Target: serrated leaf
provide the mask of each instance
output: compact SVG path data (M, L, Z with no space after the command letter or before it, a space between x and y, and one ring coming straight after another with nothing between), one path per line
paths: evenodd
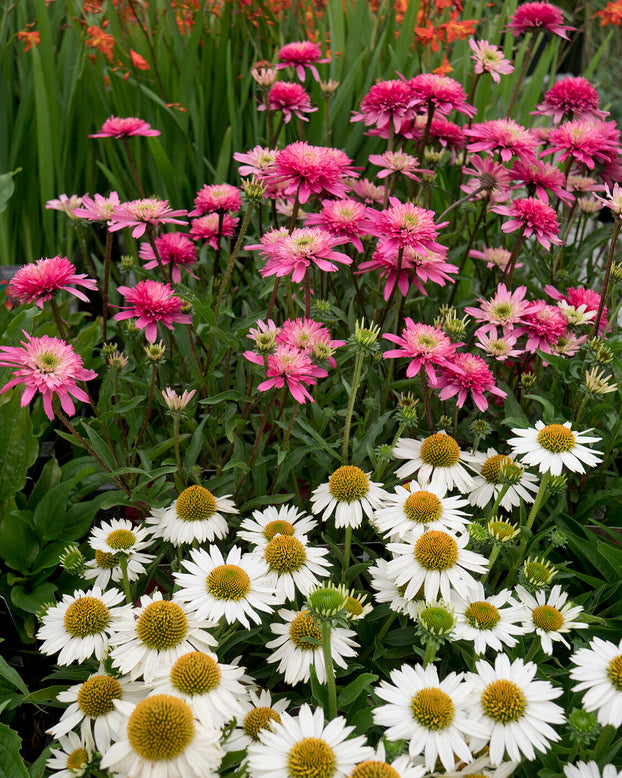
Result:
M7 778L29 778L29 774L23 759L20 754L21 740L17 733L4 724L0 724L0 775Z

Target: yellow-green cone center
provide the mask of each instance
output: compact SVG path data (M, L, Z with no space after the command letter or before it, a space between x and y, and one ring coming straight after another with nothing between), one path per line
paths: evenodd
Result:
M525 695L517 684L504 678L488 683L481 695L481 702L485 714L496 722L503 724L520 720L526 710L527 702Z
M183 694L192 696L206 694L219 686L221 679L221 671L217 662L207 654L196 651L184 655L177 660L171 669L170 678L172 685Z
M273 537L278 534L285 535L294 535L295 530L293 525L287 521L278 519L267 523L264 528L264 535L267 540L272 540Z
M447 434L441 433L436 433L431 435L423 441L420 451L420 456L424 463L436 467L451 467L457 464L460 458L460 449L455 439Z
M533 609L532 614L532 619L535 627L547 631L555 631L564 625L564 618L561 612L555 607L548 605L540 605Z
M86 680L81 686L78 692L78 705L80 709L85 715L93 719L106 714L114 710L113 700L122 698L122 691L120 683L115 679L109 676L103 674L94 676Z
M44 352L39 355L37 362L40 372L45 373L49 373L54 372L61 362L58 356L52 352Z
M501 465L512 463L512 459L508 456L499 454L488 457L485 461L482 466L481 474L487 482L494 484L500 484L500 471Z
M492 537L501 542L509 541L518 534L518 530L516 526L510 523L502 520L491 520L488 525L488 531L491 536Z
M207 577L206 582L208 592L215 598L221 600L240 600L246 597L250 590L251 586L250 578L244 569L238 566L229 564L225 564L216 567L211 571Z
M77 771L86 766L88 762L88 756L86 750L82 748L77 748L68 755L67 760L66 769L70 771Z
M431 687L422 689L413 696L411 703L411 712L415 720L424 728L434 731L444 730L450 725L454 718L455 708L450 696L439 688Z
M470 604L465 612L465 618L470 625L480 630L490 630L494 628L501 618L498 609L493 605L484 601L478 601Z
M290 750L287 757L288 778L330 778L334 775L337 762L336 756L333 750L322 738L307 737L295 743Z
M347 596L344 608L347 613L352 617L357 617L361 615L363 611L363 606L360 600L356 598L351 596Z
M554 576L555 570L540 562L532 560L525 563L524 568L525 575L527 579L532 585L540 587L550 582Z
M95 559L96 563L100 568L105 569L111 569L115 567L119 564L119 558L118 554L114 554L100 551L99 549L95 551Z
M459 552L457 543L454 538L445 532L432 530L425 533L418 539L415 545L414 554L415 558L420 565L427 570L446 570L452 567L456 564Z
M322 638L321 628L319 620L308 611L303 610L292 620L289 630L290 639L297 649L304 651L314 651L319 647L314 643L304 640L304 638L312 638L320 642Z
M193 739L195 731L192 712L186 703L175 697L168 695L155 695L147 698L138 704L130 716L127 728L128 739L133 749L139 756L148 761L165 761L173 759L183 752Z
M110 532L106 539L108 546L115 549L126 550L132 547L136 541L136 537L132 531L125 529L118 529Z
M329 492L337 501L349 503L360 500L369 492L369 481L365 473L360 468L351 465L347 465L339 468L329 477Z
M622 654L619 654L610 661L607 667L607 675L611 683L617 691L622 691Z
M555 424L545 426L539 431L537 436L537 440L540 445L547 450L553 453L558 453L572 450L575 445L575 435L569 428L563 425Z
M378 761L366 761L357 765L351 774L349 778L400 778L399 774L389 763Z
M405 501L403 508L405 514L411 521L422 524L429 523L439 520L442 514L442 502L436 495L428 491L422 490L410 495Z
M203 521L208 519L216 513L217 508L216 501L212 493L208 490L198 485L193 485L181 492L176 502L176 513L179 518L186 521Z
M153 602L146 606L137 623L137 635L141 642L149 648L159 651L163 651L175 647L184 640L188 629L187 619L183 610L177 603L162 600Z
M270 728L272 722L281 723L281 717L276 711L269 707L255 707L248 713L244 719L243 725L243 729L246 735L254 741L258 740L258 734L261 729L266 729Z
M290 535L276 535L267 545L264 553L264 557L271 571L276 572L280 575L294 572L301 569L305 564L307 557L305 549L301 541Z
M110 613L106 605L96 597L86 596L72 602L65 611L64 622L65 629L73 637L82 638L101 633L110 622Z

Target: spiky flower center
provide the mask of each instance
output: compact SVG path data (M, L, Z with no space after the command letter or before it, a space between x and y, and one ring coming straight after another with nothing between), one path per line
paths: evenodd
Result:
M450 725L454 718L455 708L450 696L439 688L429 687L420 690L413 697L411 703L411 712L415 720L424 728L434 731L444 730Z
M163 651L175 647L185 638L188 628L186 615L180 606L175 602L161 600L153 602L146 606L137 623L136 629L139 640L149 648L158 651Z
M339 468L329 477L329 490L331 495L340 502L344 502L349 503L360 500L369 492L369 481L367 476L360 468L351 465L347 465Z
M37 358L37 366L40 372L45 374L52 373L57 369L60 363L60 358L53 352L41 352Z
M389 763L378 761L367 761L358 764L350 775L350 778L400 778L399 774Z
M122 698L122 691L120 683L116 679L104 674L94 676L86 680L81 686L78 692L78 705L81 711L87 716L91 718L96 718L106 714L114 710L113 700Z
M500 679L487 684L481 696L481 701L484 713L495 721L504 724L514 721L518 721L524 714L527 707L527 700L523 692L517 684L506 679Z
M308 601L312 611L321 615L335 615L345 609L346 603L346 594L339 588L329 586L317 588L308 595Z
M136 536L132 531L125 529L118 529L113 531L107 536L106 541L109 547L116 549L126 550L132 547L136 541Z
M436 433L431 435L423 441L420 451L420 456L424 463L436 467L451 467L457 464L460 458L460 450L456 441L453 437L443 433Z
M178 517L185 521L203 521L208 519L215 514L217 509L216 500L210 491L198 485L193 485L181 492L176 502L176 512Z
M131 714L127 727L128 739L133 750L142 758L149 761L164 761L173 759L183 752L193 739L195 730L192 713L188 705L181 700L170 695L154 695L140 702Z
M537 435L537 440L540 446L553 453L558 453L573 450L576 441L574 433L568 427L558 424L544 426Z
M360 616L363 612L363 606L362 602L358 599L351 596L347 596L344 607L345 611L352 617L356 617Z
M555 575L555 570L548 566L536 560L528 560L524 565L524 571L526 579L534 586L541 587L549 583Z
M532 614L532 619L535 627L545 631L555 631L564 625L564 618L561 612L556 608L550 605L544 604L533 609Z
M420 490L409 495L405 501L403 508L405 515L412 521L420 524L431 523L439 520L442 514L442 503L438 496L428 491Z
M512 460L508 455L497 454L487 458L483 464L481 473L488 483L499 484L500 482L500 467L504 464L511 464Z
M415 545L414 554L415 558L420 565L427 570L435 570L439 571L446 570L454 566L457 562L459 550L455 539L445 532L432 530L425 533L418 539Z
M194 651L184 655L177 660L171 669L170 678L172 684L179 692L190 696L206 694L219 686L221 679L221 671L217 662L210 656L199 651Z
M238 601L245 598L251 589L251 583L249 575L240 566L229 564L225 564L216 567L211 571L207 577L206 582L208 592L215 598L221 600L233 600Z
M487 526L489 534L496 540L502 542L509 541L517 535L519 531L517 527L511 523L503 520L498 519L496 520L491 520Z
M465 612L465 618L470 625L480 630L490 630L494 628L501 618L498 609L493 605L484 601L477 601L470 604Z
M298 539L290 535L276 535L267 545L264 553L264 557L271 570L281 575L294 572L301 569L306 562L307 556L304 546Z
M622 691L622 654L619 654L610 661L607 667L607 675L611 683L617 691Z
M271 540L276 534L292 536L295 532L295 528L290 522L279 519L278 520L274 520L265 525L263 532L264 536L267 540Z
M88 756L86 750L83 748L77 748L68 755L67 760L66 769L70 771L77 771L86 766L88 762Z
M64 623L65 628L72 637L81 638L101 633L110 622L110 612L105 604L96 597L86 596L72 602L65 612Z
M429 632L435 635L449 634L453 629L455 625L455 619L452 612L440 606L433 605L420 610L418 616L421 626Z
M289 632L290 639L299 650L306 651L315 651L318 647L315 643L305 640L305 638L311 638L317 641L321 641L322 637L321 629L319 620L308 611L303 609L293 620L290 625Z
M321 738L307 737L295 743L290 750L287 757L288 778L332 778L335 772L337 761L335 753L328 743Z
M262 706L253 708L246 716L243 723L243 729L246 735L254 741L259 741L258 732L263 729L269 729L271 726L271 722L281 723L281 717L275 710L269 707Z
M496 319L501 321L505 321L509 319L513 312L513 306L508 302L496 302L492 308L491 312Z
M103 552L98 549L95 552L95 559L96 563L100 568L105 569L111 569L115 567L119 564L119 558L118 554Z

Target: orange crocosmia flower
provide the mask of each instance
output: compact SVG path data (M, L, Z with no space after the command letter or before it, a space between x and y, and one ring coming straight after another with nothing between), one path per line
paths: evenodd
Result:
M18 32L17 36L19 40L23 41L25 44L24 48L24 52L28 52L35 45L39 45L40 41L40 33L37 31L32 31L24 30Z
M437 52L439 49L439 38L433 25L428 21L426 27L415 27L414 32L418 42L425 47L429 45L433 52Z
M450 20L440 25L438 29L440 37L444 38L449 43L453 42L457 39L463 40L473 35L478 20L457 20L458 12L454 11L451 15Z
M115 42L114 37L103 30L95 26L91 26L87 28L87 33L90 37L86 38L86 44L97 49L112 63L113 58L113 53Z
M432 72L439 75L445 76L454 70L449 63L446 55L445 54L442 65L434 69Z
M622 22L622 0L617 0L614 2L608 2L604 9L595 13L592 18L600 17L600 26L604 26L612 24L616 26L620 26Z
M130 55L132 62L133 66L141 70L149 70L150 66L148 62L139 54L132 49L130 49Z

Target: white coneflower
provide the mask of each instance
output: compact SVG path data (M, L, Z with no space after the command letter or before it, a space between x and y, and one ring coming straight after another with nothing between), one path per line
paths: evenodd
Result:
M214 727L208 728L195 719L189 706L179 698L169 695L155 695L146 698L136 706L124 725L122 735L102 757L101 767L115 774L145 778L215 778L224 752L219 743L220 732Z
M61 665L69 665L75 662L80 663L92 656L102 661L108 649L110 634L117 620L126 612L127 606L117 607L124 599L123 593L116 589L103 592L99 587L95 586L87 591L76 590L73 595L64 594L60 603L48 609L42 619L42 625L36 637L42 642L39 647L40 652L50 655L58 652L57 663Z
M246 750L251 743L259 741L259 732L263 729L273 729L275 725L282 722L281 714L286 710L290 703L288 699L280 699L274 702L269 691L261 689L258 695L255 690L249 689L250 701L242 699L243 714L238 720L238 725L223 744L223 748L227 751L239 751Z
M516 455L522 455L522 462L529 465L538 465L540 473L549 472L553 475L560 475L564 466L574 472L585 473L583 464L594 468L602 459L602 454L591 450L582 444L598 442L600 437L587 435L591 430L579 433L571 430L571 422L545 425L542 421L537 421L534 428L515 428L511 430L519 437L511 438L507 441Z
M363 736L349 737L355 727L347 726L345 718L339 716L326 723L322 709L313 710L309 705L304 704L295 718L284 711L281 716L283 722L275 725L272 731L265 729L259 730L259 742L252 743L248 748L247 770L251 778L342 778L349 775L357 764L370 758L374 751L367 745Z
M244 519L236 535L242 539L255 546L263 548L276 534L289 535L301 539L317 526L318 522L293 506L283 505L278 509L274 506L270 506L260 511L254 511L251 519Z
M618 771L618 768L612 764L606 764L601 771L596 761L587 762L579 761L574 765L566 764L563 769L565 778L622 778L622 770Z
M312 665L315 670L318 681L322 684L326 683L326 671L321 643L322 634L320 621L309 610L293 611L280 608L279 615L284 621L270 624L272 632L278 636L266 644L267 648L273 650L266 660L271 663L279 662L278 671L283 674L286 683L294 685L300 682L307 682L310 678ZM345 668L348 664L346 659L355 656L358 645L353 638L357 635L354 631L340 627L333 627L330 632L330 643L332 660L338 667Z
M199 618L207 618L217 621L223 617L230 624L238 621L249 630L251 621L261 623L261 615L257 612L271 613L275 607L283 603L283 597L275 593L268 576L269 572L266 562L256 555L242 553L240 547L232 546L225 560L218 546L212 545L207 549L191 549L191 561L182 560L185 571L174 573L179 590L175 593L178 599L188 604Z
M386 761L386 755L384 743L380 741L372 758L359 763L349 775L348 778L423 778L427 773L426 768L422 765L414 765L411 761L408 755L402 755L397 757L390 763Z
M210 490L198 485L192 485L181 492L175 502L165 509L152 509L152 515L146 518L147 523L153 525L153 533L176 546L192 543L195 539L198 543L224 538L228 533L229 529L227 521L222 514L227 513L234 514L238 512L233 500L227 499L231 496L215 497Z
M103 589L112 581L120 583L123 579L123 570L120 558L124 558L127 580L133 582L146 572L146 567L155 559L155 555L142 553L153 543L150 530L145 527L136 527L127 519L113 519L109 522L103 522L97 527L92 529L88 543L95 552L95 558L86 562L83 577Z
M54 770L50 778L79 778L84 775L93 757L94 745L89 732L84 738L73 732L69 732L58 737L60 749L51 748L50 757L46 763L47 770Z
M587 628L588 624L572 621L584 610L582 606L574 606L567 602L568 594L562 591L561 585L555 585L548 594L542 590L537 591L534 598L523 586L519 585L515 588L517 594L524 606L526 612L523 621L524 626L530 631L535 631L540 638L542 649L548 656L553 654L553 642L560 641L569 648L570 646L562 635L572 629Z
M466 762L472 761L473 757L466 740L470 737L486 737L485 727L468 719L467 706L471 703L472 683L463 680L462 674L451 673L441 681L435 666L430 664L425 669L420 665L411 666L405 665L391 672L391 683L382 680L375 693L386 703L374 709L374 722L386 728L386 737L390 740L408 740L411 758L422 754L428 771L433 770L438 759L446 769L453 769L457 759Z
M370 583L372 587L375 591L374 598L378 603L388 603L389 607L394 611L408 616L414 620L417 616L417 601L416 597L406 599L404 595L406 588L406 584L399 586L395 581L395 576L391 574L390 568L388 568L389 563L385 560L378 558L375 565L369 567L368 572L371 578Z
M473 505L483 508L497 498L504 485L501 475L502 466L513 464L512 458L506 455L500 454L493 448L489 448L486 453L481 455L471 463L478 474L474 478L474 487L468 496L469 502ZM531 473L524 471L517 482L510 484L500 503L505 510L511 511L513 507L520 505L521 499L526 503L532 503L538 490L537 477Z
M287 601L293 600L298 592L305 596L319 583L318 579L328 577L332 562L325 558L329 555L329 550L310 546L306 536L298 537L287 535L277 534L263 547L259 547L253 554L264 560L268 567L268 581L275 591L282 592Z
M430 778L466 778L469 776L472 778L509 778L517 768L519 763L514 761L508 761L504 762L498 766L492 766L488 755L486 754L463 766L459 769L446 772L435 772L430 775Z
M433 481L441 481L449 490L456 488L465 494L473 489L473 479L462 463L471 461L471 456L462 452L456 440L451 436L443 432L433 434L422 440L400 438L392 451L395 458L408 460L404 465L400 466L396 472L396 476L401 479L406 478L417 472L420 483L427 483Z
M317 514L322 513L322 519L326 521L334 512L335 516L335 524L337 528L348 527L357 528L362 524L363 513L370 519L376 509L382 507L386 494L381 484L370 481L370 474L353 465L345 465L334 471L327 482L321 485L314 490L311 497L312 505L312 513Z
M583 697L583 706L586 711L597 711L597 720L602 726L611 725L617 728L622 725L622 640L617 644L596 637L589 643L590 647L580 649L570 657L570 661L576 666L570 670L570 678L580 682L573 687L574 692L586 692Z
M457 621L454 633L455 639L460 640L472 641L475 654L484 654L488 646L497 652L502 651L504 646L513 647L517 642L516 635L522 635L530 630L521 623L525 615L524 608L514 599L510 590L505 589L494 595L486 596L483 585L479 581L469 592L453 594L452 601Z

